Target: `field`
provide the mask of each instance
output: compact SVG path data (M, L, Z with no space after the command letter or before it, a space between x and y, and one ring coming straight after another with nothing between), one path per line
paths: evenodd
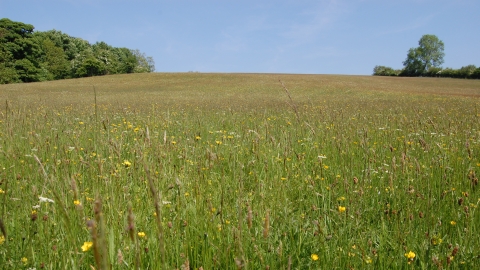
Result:
M28 84L0 85L0 268L8 269L475 269L480 267L480 185L480 81L436 78L399 78L358 76L263 74L155 73L111 76Z

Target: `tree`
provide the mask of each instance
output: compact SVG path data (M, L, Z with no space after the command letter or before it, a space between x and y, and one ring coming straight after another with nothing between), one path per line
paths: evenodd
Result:
M3 80L1 81L15 82L18 78L22 81L27 82L40 81L40 71L37 59L39 58L40 48L33 38L33 31L34 27L32 25L19 22L15 22L5 18L0 20L0 49L3 55L0 60L0 68L10 77L16 79ZM16 70L17 76L12 73L13 69Z
M46 32L34 31L33 25L17 22L5 18L0 20L0 84L9 83L42 81L69 78L95 76L110 74L145 72L153 72L155 68L153 58L149 57L137 50L113 47L103 42L98 42L92 45L87 41L80 38L72 37L60 31L52 30Z
M56 46L48 37L41 43L43 51L42 60L41 66L47 70L48 74L46 77L47 80L51 80L68 78L70 71L70 66L65 54L62 48Z
M463 78L471 78L474 73L476 70L477 69L475 65L468 65L463 67L458 70L458 77Z
M403 63L405 67L401 75L412 76L420 76L427 72L431 67L439 67L443 64L444 50L444 44L437 36L433 35L424 35L419 41L419 47L415 48L410 48L407 55L407 59Z
M135 57L137 62L135 68L134 72L137 73L141 73L152 72L155 70L155 66L154 61L152 57L148 57L137 49L138 50L131 50L132 53Z

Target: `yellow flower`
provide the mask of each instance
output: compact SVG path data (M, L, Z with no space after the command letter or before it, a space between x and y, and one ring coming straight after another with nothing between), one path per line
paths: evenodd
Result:
M79 200L75 200L74 203L74 205L78 205L77 206L81 204Z
M6 192L0 188L0 194L4 194Z
M456 225L456 222L452 220L450 223L453 227L454 226Z
M145 238L146 236L147 235L143 232L138 232L137 235L141 238Z
M197 135L195 138L195 140L201 140L201 137Z
M409 259L413 259L417 256L416 255L414 252L410 251L407 253L405 253L405 257Z
M124 162L122 164L127 168L131 166L131 162L127 161L129 160L124 160Z
M372 261L371 257L367 256L366 256L364 260L366 262L364 263L371 264L372 262Z
M412 261L413 263L413 261L416 256L416 254L414 252L410 251L407 253L405 253L405 257L407 258L408 262L409 265Z
M319 256L317 254L313 253L312 255L311 253L311 258L313 261L317 261L319 258Z
M346 207L342 206L339 206L338 209L339 212L342 213L346 211Z
M83 252L85 252L89 250L90 250L93 245L93 242L84 242L83 246L81 248Z
M0 245L4 243L5 241L5 237L2 235L0 235Z
M25 266L28 262L28 259L26 257L22 257L21 260L21 261Z
M189 192L185 192L184 196L187 197L190 195Z

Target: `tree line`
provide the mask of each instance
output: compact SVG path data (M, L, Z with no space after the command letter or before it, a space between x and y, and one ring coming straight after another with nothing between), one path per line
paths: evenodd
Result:
M442 68L444 53L444 43L434 35L424 35L419 41L419 46L415 48L410 48L408 52L406 60L403 62L404 68L402 69L394 69L390 67L382 66L374 66L373 75L382 76L400 76L417 77L421 76L426 77L446 77L455 78L480 79L480 67L476 67L475 65L468 65L458 69L446 68Z
M137 50L113 47L103 42L92 44L80 38L70 36L57 30L43 31L34 31L34 26L20 22L15 22L3 17L0 21L0 84L27 82L33 82L114 74L151 72L155 70L153 58L149 57Z

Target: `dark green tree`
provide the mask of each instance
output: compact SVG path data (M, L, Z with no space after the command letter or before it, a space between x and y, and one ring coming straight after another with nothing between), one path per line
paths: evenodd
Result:
M42 61L41 65L47 72L47 80L51 80L64 79L70 77L70 64L63 49L60 47L55 46L54 42L47 38L42 42Z
M19 22L14 22L5 18L0 20L0 29L1 33L0 38L0 51L3 51L3 56L0 63L1 68L9 70L4 72L8 74L12 73L11 67L15 69L19 79L26 82L39 81L40 79L40 69L37 61L40 51L38 45L33 38L33 31L34 27L32 25Z
M427 72L431 67L439 67L443 64L444 52L444 43L434 35L424 35L419 41L419 46L416 48L410 48L408 52L406 60L403 62L404 66L404 69L401 75L410 76L420 76Z
M115 48L103 42L98 42L92 45L83 39L70 36L57 30L52 30L44 32L35 31L32 25L19 22L15 22L8 19L0 19L0 83L28 82L71 78L123 73L146 72L154 71L154 60L139 51L125 48Z
M90 58L85 59L80 66L76 71L76 76L81 77L89 77L94 76L105 75L106 73L105 65L99 60L93 57L88 57Z

